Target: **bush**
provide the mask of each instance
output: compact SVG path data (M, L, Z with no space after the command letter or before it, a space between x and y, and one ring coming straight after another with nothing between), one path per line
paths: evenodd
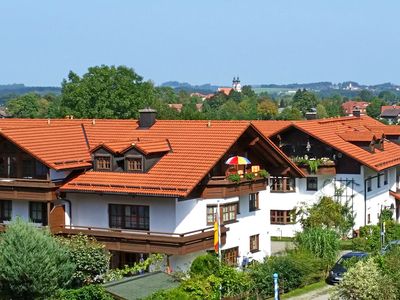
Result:
M360 237L353 240L356 249L361 251L372 252L376 252L380 251L381 247L380 235L381 230L379 225L368 225L366 226L360 227ZM400 224L393 221L385 221L385 243L394 240L400 240Z
M110 255L103 244L97 242L95 238L94 238L79 234L80 235L70 236L67 238L58 238L60 243L68 248L72 259L76 266L75 272L73 276L73 285L77 287L97 282L101 282L101 275L106 273L109 269Z
M399 295L399 299L400 297L400 270L399 266L400 258L400 247L395 247L390 250L386 252L384 256L380 256L379 263L380 263L380 267L384 274L385 274L392 279L393 285L396 291L396 295Z
M396 295L390 278L379 271L378 266L371 257L370 259L360 261L357 263L345 273L343 279L339 285L335 287L332 295L332 299L357 300L382 299L390 300L391 299L396 299Z
M296 234L295 239L295 244L298 249L308 251L313 254L317 257L322 259L326 261L328 267L335 262L338 254L339 248L339 241L337 233L332 230L315 227L313 228L308 228L303 231Z
M111 300L115 299L101 286L97 285L90 285L77 289L69 290L65 290L61 292L57 299L62 300Z
M256 264L249 269L253 287L260 296L266 298L273 295L273 274L278 272L279 278L279 284L282 291L287 292L301 286L305 277L310 271L303 269L304 265L303 265L288 255L284 256L273 256L268 258L262 263Z
M75 269L75 265L71 261L68 250L57 242L48 231L37 228L31 224L25 222L18 217L15 221L11 222L6 231L2 236L0 240L0 284L3 297L7 299L44 299L52 297L60 288L64 288L70 283Z
M169 290L165 290L157 292L150 296L145 298L144 300L177 300L175 299L184 300L188 300L192 299L189 294L184 291L178 287L178 288L171 289Z
M219 261L217 256L210 254L207 254L196 257L193 261L190 268L190 274L193 275L203 276L207 277L212 274L218 275L219 273Z

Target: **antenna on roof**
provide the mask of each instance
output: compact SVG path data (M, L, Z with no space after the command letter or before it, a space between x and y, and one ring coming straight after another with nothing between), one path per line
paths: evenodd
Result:
M96 120L94 118L92 121L92 125L95 125L96 124Z
M209 120L207 124L207 127L210 128L211 126L211 120Z
M49 126L51 124L51 120L52 119L48 118L47 123Z

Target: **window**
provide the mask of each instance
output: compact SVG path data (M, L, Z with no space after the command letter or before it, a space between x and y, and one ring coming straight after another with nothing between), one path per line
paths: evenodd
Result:
M232 203L220 205L221 214L222 218L221 217L222 223L228 223L236 221L237 217L238 209L239 205L238 202L234 202L236 203ZM207 225L212 225L215 223L217 211L217 206L215 205L209 205L211 206L207 206Z
M307 190L310 191L317 191L318 189L318 178L316 177L307 177Z
M368 192L372 191L372 178L369 176L366 182L367 184L367 190Z
M36 176L42 178L46 178L47 176L48 170L46 166L40 162L38 161L36 161L35 164L35 170Z
M131 205L127 205L109 204L109 224L110 228L136 229L139 230L149 230L149 206Z
M29 216L30 220L34 223L40 223L45 226L48 222L47 221L47 207L46 203L40 202L29 202Z
M233 265L237 265L238 253L238 247L233 247L235 248L232 248L224 250L221 251L222 257L225 263L232 266Z
M142 157L128 157L130 158L126 158L127 170L128 171L142 171Z
M259 193L250 193L249 196L249 212L254 211L259 209Z
M4 200L0 201L0 223L2 223L5 221L9 221L11 220L12 208L12 201L7 200Z
M25 178L30 178L34 177L34 160L30 159L23 159L22 164L22 176Z
M367 216L367 223L370 224L371 222L371 216L369 213Z
M286 177L271 177L271 187L270 185L271 192L295 192L295 180L294 178Z
M384 173L384 185L387 185L388 183L388 170L385 170Z
M271 210L270 213L271 220L271 224L292 224L293 222L292 211L290 210Z
M217 206L207 206L207 225L213 225L215 223L217 211Z
M230 203L232 204L228 204L221 206L222 208L222 219L223 223L226 223L231 222L236 220L237 212L237 208L238 204L236 203Z
M107 156L97 156L96 159L96 170L110 170L111 168L111 157Z
M258 235L254 235L250 236L250 252L255 252L259 251L259 235L257 234Z
M380 188L381 186L381 175L383 174L378 173L377 176L377 188Z

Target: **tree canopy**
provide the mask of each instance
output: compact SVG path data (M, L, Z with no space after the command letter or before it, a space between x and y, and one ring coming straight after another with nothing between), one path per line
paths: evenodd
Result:
M154 90L153 85L149 82L144 82L142 77L135 73L133 69L123 66L102 66L89 67L88 72L81 77L71 71L66 79L62 83L62 95L61 106L64 114L73 116L79 118L138 118L138 110L152 104L154 99Z

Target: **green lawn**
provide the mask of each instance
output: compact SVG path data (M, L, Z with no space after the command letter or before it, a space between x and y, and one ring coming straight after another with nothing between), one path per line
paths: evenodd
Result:
M282 294L280 298L281 299L288 299L292 297L300 296L307 293L320 289L328 285L327 284L325 281L321 281L304 287L302 288L296 289L285 294Z

